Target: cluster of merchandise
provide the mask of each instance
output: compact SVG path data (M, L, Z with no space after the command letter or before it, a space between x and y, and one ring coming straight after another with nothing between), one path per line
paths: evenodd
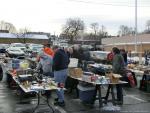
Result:
M69 75L72 77L79 78L83 81L90 82L88 83L93 82L101 84L117 83L119 82L119 77L120 79L121 75L117 74L110 73L105 76L100 76L102 75L95 74L91 72L83 72L81 68L70 68L69 71Z

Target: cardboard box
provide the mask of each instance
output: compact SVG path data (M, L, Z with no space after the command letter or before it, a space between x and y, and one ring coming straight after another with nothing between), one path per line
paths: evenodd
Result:
M118 74L115 74L111 73L107 75L110 79L110 82L113 83L118 83L120 79L122 76Z
M81 68L69 68L69 76L77 77L78 78L82 76L83 74L83 72Z

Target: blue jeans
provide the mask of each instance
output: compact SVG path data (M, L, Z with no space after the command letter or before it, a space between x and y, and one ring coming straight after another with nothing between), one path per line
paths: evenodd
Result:
M67 78L67 71L69 70L65 69L64 70L56 71L54 71L54 76L55 82L59 83L63 83L65 86L65 82ZM60 90L59 88L56 92L58 97L58 101L60 102L63 102L64 100L64 90L60 88Z
M48 73L43 73L44 76L45 74L45 76L53 78L54 77L54 73L52 72L46 72Z

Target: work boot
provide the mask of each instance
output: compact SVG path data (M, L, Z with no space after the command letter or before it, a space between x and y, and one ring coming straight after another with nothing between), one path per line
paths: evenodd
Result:
M58 101L54 102L54 105L57 106L64 107L65 106L65 102L63 101L64 102L59 102Z
M57 102L58 100L58 98L56 98L53 100Z

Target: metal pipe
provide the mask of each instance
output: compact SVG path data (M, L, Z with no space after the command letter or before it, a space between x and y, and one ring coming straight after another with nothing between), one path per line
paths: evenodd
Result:
M137 52L137 0L135 0L135 52Z

